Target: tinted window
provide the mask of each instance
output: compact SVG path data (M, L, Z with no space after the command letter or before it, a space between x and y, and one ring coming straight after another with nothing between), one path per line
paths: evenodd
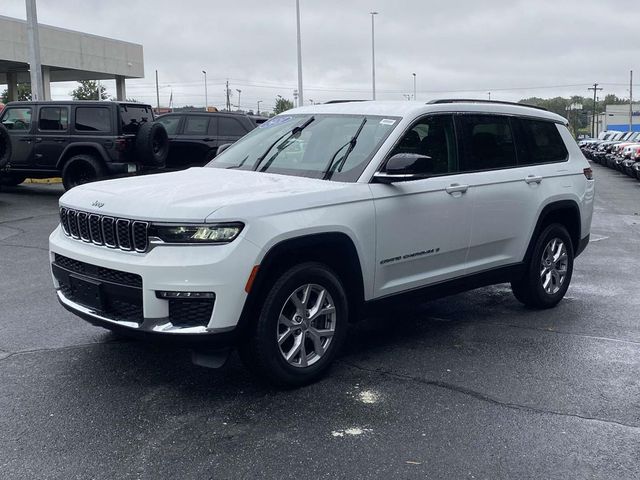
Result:
M44 107L40 109L38 125L39 130L44 131L66 131L68 127L68 109L65 107Z
M462 171L473 171L512 167L517 165L516 154L510 121L508 117L488 115L459 115L460 139L464 153L462 161Z
M207 134L208 127L208 123L209 119L205 116L188 116L187 115L183 134L188 135L203 135Z
M160 117L156 120L164 126L168 134L171 135L176 134L180 121L181 116L163 116L165 117Z
M76 109L75 128L78 131L103 132L109 132L111 129L111 119L108 107L79 107Z
M2 123L8 130L23 131L29 131L31 124L31 108L8 108L5 112L2 119Z
M454 129L452 115L434 115L422 119L406 132L392 153L414 153L428 156L432 159L424 164L425 169L423 173L436 175L458 171Z
M247 133L247 129L242 126L238 120L232 118L226 117L220 117L219 119L218 134L221 136L232 136L239 137L243 136Z
M153 114L151 108L145 105L120 104L120 109L122 120L122 128L124 134L136 134L140 125L146 122L153 121Z
M568 152L556 125L550 122L536 120L522 119L520 121L524 137L523 142L523 151L519 159L519 163L524 164L533 164L564 161L567 158Z

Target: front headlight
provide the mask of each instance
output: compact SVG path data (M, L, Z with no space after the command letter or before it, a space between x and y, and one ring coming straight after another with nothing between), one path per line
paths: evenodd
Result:
M228 243L234 240L240 233L244 226L242 223L227 223L223 224L197 225L170 225L154 224L149 227L149 237L157 237L166 243L190 243L194 244L219 243Z

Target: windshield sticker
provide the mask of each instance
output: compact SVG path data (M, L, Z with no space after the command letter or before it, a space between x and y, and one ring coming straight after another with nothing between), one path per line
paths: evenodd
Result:
M381 125L394 125L396 122L396 120L392 119L382 119L380 122Z
M261 124L258 128L268 128L287 123L294 119L294 117L292 116L277 116Z

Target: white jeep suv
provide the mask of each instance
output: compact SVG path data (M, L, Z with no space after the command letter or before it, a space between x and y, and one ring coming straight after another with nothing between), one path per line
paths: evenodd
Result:
M440 100L425 104L414 102L348 102L302 107L274 117L217 156L208 166L179 172L95 182L74 188L60 198L60 225L50 236L50 258L57 297L64 307L93 324L133 335L182 342L219 352L237 346L246 365L272 383L298 385L317 379L335 358L351 322L357 319L364 305L410 292L432 298L495 283L510 282L516 298L532 308L552 308L563 298L571 279L574 259L588 244L594 197L594 183L589 166L560 116L536 108L500 102Z

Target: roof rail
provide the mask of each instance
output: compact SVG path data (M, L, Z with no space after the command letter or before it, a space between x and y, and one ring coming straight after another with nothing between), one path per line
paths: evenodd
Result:
M337 99L339 100L331 100L323 103L326 104L335 104L342 103L357 102L361 102L370 101L366 99L341 99L343 100Z
M546 108L534 105L513 102L493 100L473 99L460 99L438 99L427 102L427 104L434 104L457 103L480 103L499 104L525 107L534 108L539 110L548 111Z

